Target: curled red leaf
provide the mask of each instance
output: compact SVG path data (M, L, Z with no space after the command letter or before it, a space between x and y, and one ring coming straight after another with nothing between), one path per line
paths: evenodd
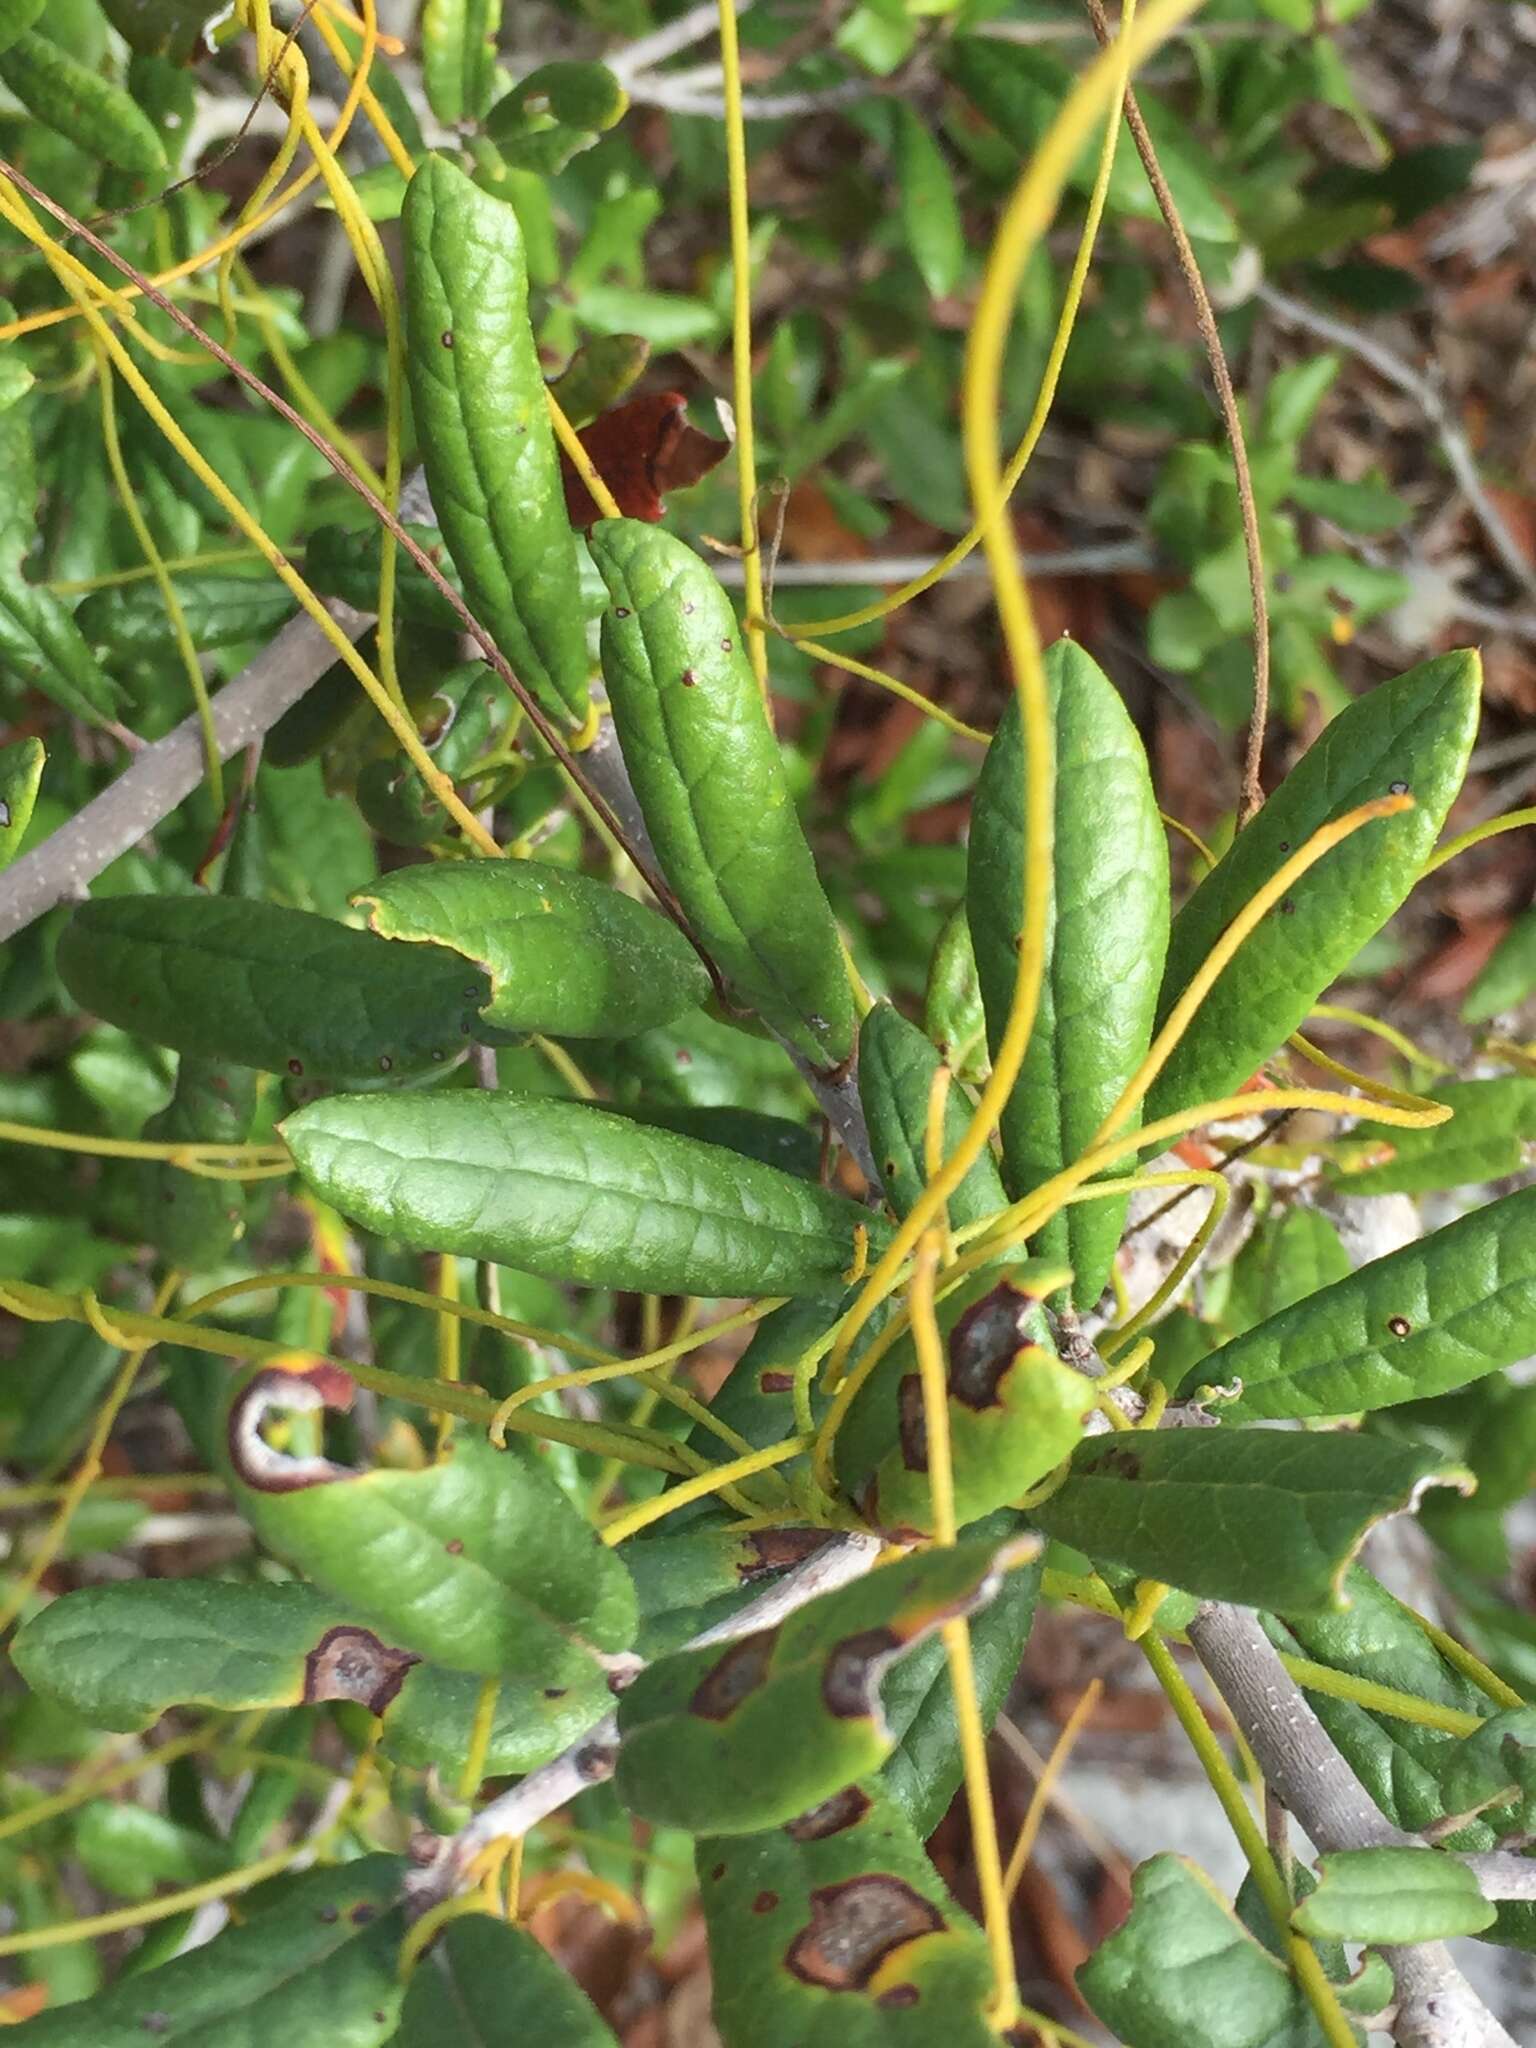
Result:
M727 456L730 444L701 432L687 421L683 394L670 391L636 397L604 413L577 435L582 447L625 516L655 523L662 518L666 493L697 482ZM562 448L561 463L568 514L574 526L587 529L602 515L589 489Z

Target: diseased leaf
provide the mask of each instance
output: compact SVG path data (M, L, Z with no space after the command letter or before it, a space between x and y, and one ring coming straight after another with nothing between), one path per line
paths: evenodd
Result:
M625 1569L537 1462L518 1451L497 1452L478 1431L459 1432L446 1458L420 1470L350 1471L319 1458L288 1457L258 1443L258 1431L271 1409L316 1410L320 1394L306 1376L267 1372L247 1383L231 1410L228 1430L238 1502L262 1540L395 1644L463 1672L536 1674L551 1687L578 1683L591 1668L584 1644L604 1652L626 1649L636 1628L635 1594Z
M555 1279L653 1292L727 1296L809 1293L836 1287L854 1258L855 1229L868 1229L872 1255L884 1241L885 1226L844 1198L715 1145L641 1125L586 1104L504 1094L336 1098L313 1104L287 1120L282 1130L307 1181L344 1213L400 1243L488 1259Z
M485 1778L525 1773L556 1757L582 1737L610 1708L613 1700L604 1668L572 1648L556 1663L527 1674L501 1675L483 1762ZM396 1696L383 1708L383 1749L388 1756L414 1769L435 1767L446 1784L459 1785L473 1746L475 1721L484 1682L480 1676L418 1661L407 1670Z
M848 1787L770 1832L741 1836L701 1836L696 1847L697 1871L713 1955L731 1960L715 1977L714 2017L726 2048L785 2048L791 2041L812 2048L932 2048L938 2027L948 2048L994 2048L998 2038L985 2016L992 1976L980 1932L946 1892L917 1835L874 1780Z
M1306 1935L1340 1940L1388 1943L1416 1943L1478 1933L1493 1924L1496 1909L1483 1898L1473 1871L1453 1856L1434 1848L1380 1848L1331 1852L1319 1863L1317 1888L1293 1910L1292 1923Z
M697 1832L744 1833L782 1824L876 1768L895 1744L880 1707L878 1686L885 1667L948 1620L983 1605L999 1591L1009 1555L983 1542L911 1554L804 1606L773 1628L663 1658L649 1666L620 1697L618 1790L626 1805L644 1818Z
M459 957L438 947L393 945L373 935L300 911L249 899L148 896L97 899L77 909L59 942L59 972L75 1001L105 1020L188 1054L290 1075L378 1088L446 1066L463 1052L490 992L485 977Z
M1072 643L1061 640L1046 653L1055 757L1052 885L1040 1006L1020 1075L1002 1115L1003 1178L1014 1199L1032 1192L1085 1152L1148 1049L1168 929L1168 870L1165 839L1141 741L1118 692L1094 662ZM994 1059L1006 1029L1015 985L1023 899L1025 762L1017 706L1011 702L992 741L977 787L967 868L967 908ZM1102 1291L1124 1223L1126 1198L1073 1205L1030 1241L1036 1255L1072 1265L1075 1301L1090 1306Z
M1203 1358L1196 1371L1201 1384L1241 1387L1221 1412L1236 1419L1345 1415L1444 1393L1513 1363L1536 1349L1536 1189L1524 1189L1486 1206L1324 1288Z
M1426 1484L1462 1483L1466 1475L1434 1450L1362 1436L1225 1429L1114 1434L1081 1445L1066 1483L1032 1512L1044 1532L1089 1554L1206 1598L1299 1614L1341 1605L1346 1568L1368 1531L1384 1517L1409 1510Z
M1131 2048L1285 2048L1322 2048L1323 2038L1303 1990L1288 1969L1239 1924L1204 1873L1183 1857L1162 1853L1139 1865L1132 1878L1132 1912L1122 1926L1105 1940L1078 1972L1077 1983L1094 2012Z
M1460 785L1479 716L1480 664L1474 652L1440 656L1369 692L1336 717L1203 881L1173 922L1157 1017L1160 1027L1221 935L1256 892L1319 827L1370 800L1400 792L1412 795L1414 809L1366 824L1307 871L1290 895L1268 913L1215 983L1153 1087L1145 1107L1149 1120L1234 1093L1304 1020L1316 1000L1400 905L1416 882Z
M685 938L662 916L596 879L527 859L427 863L396 870L357 899L368 912L371 929L387 939L434 943L472 959L490 981L485 1021L501 1029L579 1038L625 1037L669 1022L709 996L709 978Z
M653 523L662 519L666 494L698 482L727 457L729 443L702 433L686 419L684 395L670 391L634 398L597 418L577 436L591 463L609 489L624 516ZM585 483L562 448L561 465L567 511L573 526L588 529L603 515ZM588 350L602 346L601 340L587 343Z
M44 2013L26 2023L25 2048L142 2048L149 2040L184 2043L186 2048L250 2048L274 2042L326 2042L326 2048L380 2048L393 2037L403 1991L395 1963L405 1924L394 1904L405 1868L400 1857L371 1855L304 1873L287 1883L278 1902L248 1914L207 1943L158 1968L129 1975L92 1999Z
M393 2048L533 2048L616 2048L615 2036L559 1964L527 1929L479 1913L453 1919L413 1974Z
M859 1085L875 1159L887 1197L899 1217L907 1215L927 1184L924 1154L929 1093L941 1056L928 1037L887 1003L876 1004L860 1026ZM950 1221L956 1229L998 1214L1007 1206L1006 1194L990 1153L984 1150L947 1202ZM969 1121L969 1105L952 1083L945 1109L943 1137L946 1153L958 1142Z

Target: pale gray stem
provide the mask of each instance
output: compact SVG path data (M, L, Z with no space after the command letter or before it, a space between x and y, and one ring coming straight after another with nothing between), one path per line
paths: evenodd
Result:
M191 715L164 738L142 749L115 782L0 877L0 940L10 938L60 903L84 897L93 878L147 835L198 786L206 770L201 724ZM258 741L337 659L335 650L306 615L285 624L266 648L211 700L218 755L224 761ZM360 637L369 616L334 601L326 609L351 639Z
M460 1888L472 1863L495 1843L517 1839L590 1786L612 1777L621 1745L615 1714L608 1714L560 1756L524 1777L517 1785L488 1804L460 1832L442 1841L428 1860L406 1878L405 1895L409 1911L416 1917ZM731 1640L777 1625L803 1605L864 1575L874 1566L883 1546L880 1538L860 1533L836 1535L733 1616L692 1638L684 1647L690 1649Z
M1249 1744L1265 1778L1320 1852L1422 1845L1381 1814L1346 1759L1336 1749L1252 1612L1213 1602L1202 1608L1189 1625L1190 1641ZM1440 1942L1382 1949L1398 1990L1392 2028L1398 2048L1517 2048L1511 2036L1487 2009Z
M1490 1901L1536 1901L1536 1860L1510 1851L1464 1853L1457 1858L1473 1872L1484 1898Z

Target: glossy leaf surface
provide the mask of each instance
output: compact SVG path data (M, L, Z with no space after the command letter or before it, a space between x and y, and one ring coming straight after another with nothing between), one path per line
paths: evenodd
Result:
M1382 1848L1332 1852L1319 1863L1317 1888L1293 1911L1293 1924L1309 1936L1348 1941L1416 1943L1478 1933L1492 1925L1496 1909L1483 1898L1472 1870L1452 1856L1431 1848Z
M413 1975L392 2048L522 2048L525 2043L544 2048L616 2048L615 2036L555 1959L526 1929L479 1913L452 1920Z
M924 1155L929 1095L941 1056L927 1035L888 1004L880 1003L864 1018L859 1035L859 1085L872 1147L886 1196L899 1217L907 1215L927 1184ZM948 1201L950 1223L957 1228L993 1216L1007 1206L1007 1198L991 1153L984 1150ZM969 1106L952 1082L945 1108L943 1132L946 1152L958 1142L969 1121Z

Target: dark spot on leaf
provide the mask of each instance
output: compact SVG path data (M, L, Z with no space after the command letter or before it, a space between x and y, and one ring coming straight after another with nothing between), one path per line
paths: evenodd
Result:
M560 1700L566 1696L568 1689L563 1687L549 1687L543 1689L543 1696L550 1700Z
M317 1919L323 1924L329 1925L335 1923L339 1918L339 1909L333 1905L328 1905L318 1910Z
M614 613L615 617L622 618L626 618L631 615L629 608L622 606L616 606Z
M895 1159L887 1159L884 1164L884 1173L887 1178L893 1177L897 1170L897 1163Z
M1411 1334L1412 1325L1409 1319L1404 1316L1397 1314L1388 1318L1387 1326L1392 1335L1399 1338L1405 1338Z
M445 1548L447 1554L454 1556L462 1555L464 1550L463 1540L458 1538L448 1539Z
M774 1911L780 1903L778 1894L771 1890L763 1890L754 1898L752 1907L753 1913L762 1914Z
M723 652L730 653L733 648L733 643L731 639L726 638L721 641L720 645Z
M872 1802L859 1786L850 1785L788 1823L784 1832L797 1841L817 1840L854 1826L869 1812Z
M685 601L682 607L683 613L686 617L694 612L695 607L692 601Z
M1279 850L1283 853L1288 853L1291 849L1291 845L1289 841L1281 841L1279 844Z
M369 1924L377 1915L377 1909L372 1903L361 1902L350 1910L348 1917L353 1926L363 1926Z
M378 1064L382 1072L387 1072L391 1070L393 1065L393 1058L389 1055L385 1054L380 1056Z
M688 668L683 671L680 679L682 686L690 688L695 686L697 679L695 672L692 668Z
M677 1065L685 1067L692 1064L693 1055L687 1048L679 1047L675 1054L675 1060Z
M750 1556L737 1570L742 1583L751 1583L764 1576L800 1563L823 1547L828 1539L826 1530L805 1528L778 1528L753 1532L746 1541Z
M454 345L454 333L450 330L446 330L440 336L441 344L444 348L452 349Z
M948 1386L952 1396L977 1413L999 1404L998 1387L1025 1341L1028 1315L1036 1300L1006 1279L959 1317L948 1339Z
M878 1996L876 2003L879 2007L889 2009L904 2009L917 2005L920 1995L917 1985L910 1983L904 1983L892 1987Z
M711 1870L710 1877L712 1882L719 1882L726 1874L726 1865L722 1862L714 1865Z
M874 1711L873 1685L880 1668L900 1645L900 1638L890 1627L880 1626L856 1633L837 1644L828 1655L822 1678L822 1695L829 1712L839 1719L867 1717Z
M903 1463L908 1471L926 1472L929 1466L927 1420L921 1378L918 1373L903 1375L898 1392L899 1442Z
M0 828L9 827L12 821L11 809L9 803L0 798Z
M1284 898L1279 905L1280 914L1284 916L1295 915L1296 905L1292 898Z
M1128 1449L1111 1444L1091 1464L1088 1469L1095 1474L1112 1476L1129 1480L1138 1480L1142 1472L1139 1456Z
M940 1931L944 1925L942 1913L901 1879L887 1874L870 1874L812 1891L810 1921L788 1950L786 1960L791 1971L803 1981L833 1991L856 1991L865 1987L888 1955L909 1942Z
M301 1076L304 1071L303 1062L296 1058L290 1058L287 1063L288 1071L295 1076Z
M1389 786L1389 793L1395 796L1408 794L1409 788L1408 781L1399 779L1392 782Z
M159 2009L145 2013L142 2017L140 2024L144 2032L153 2036L159 2036L168 2033L172 2022L170 2014Z
M336 1700L359 1702L375 1715L381 1715L399 1691L408 1670L421 1660L414 1654L385 1644L367 1628L340 1624L327 1631L305 1662L304 1702L309 1705Z
M694 1692L689 1704L691 1713L708 1720L722 1721L728 1718L744 1700L764 1683L778 1633L775 1628L745 1636L730 1646L711 1668Z
M759 1375L759 1388L762 1393L769 1394L785 1393L792 1390L794 1382L794 1375L786 1370L766 1369Z

